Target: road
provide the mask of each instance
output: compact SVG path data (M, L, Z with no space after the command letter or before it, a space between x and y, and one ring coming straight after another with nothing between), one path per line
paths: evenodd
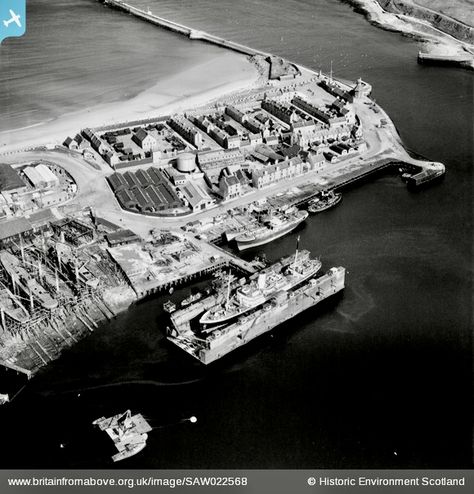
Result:
M96 167L89 164L77 153L56 150L48 151L28 151L15 154L9 159L10 163L23 163L42 159L54 162L63 167L76 181L78 188L77 196L69 201L68 205L76 205L82 208L89 206L94 209L95 214L135 232L146 239L152 229L177 229L189 222L217 216L231 209L244 206L264 198L282 193L294 187L310 184L321 186L338 176L354 171L358 168L367 169L367 165L379 159L389 157L419 164L418 160L413 160L404 149L396 130L386 113L368 98L365 97L354 103L355 110L361 121L367 148L366 153L332 164L328 164L324 170L317 172L311 172L295 178L290 182L284 181L248 194L204 211L183 217L162 217L150 216L124 211L117 201L106 180L106 176L114 172L107 164L98 162ZM387 123L384 127L380 127L380 119L385 119Z

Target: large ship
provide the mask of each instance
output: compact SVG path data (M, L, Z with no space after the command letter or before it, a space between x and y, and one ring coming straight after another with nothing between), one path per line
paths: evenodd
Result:
M93 425L97 425L101 430L106 432L113 441L116 448L119 452L112 456L114 462L122 460L137 454L145 448L148 436L147 433L153 429L143 417L141 414L131 415L131 410L125 412L108 418L102 417L93 421Z
M258 224L247 232L238 235L234 238L240 251L241 250L262 245L277 239L293 230L308 217L308 212L303 210L298 210L294 208L283 212L271 212L260 219Z
M217 326L208 331L196 330L196 326L191 324L194 318L201 313L203 309L214 303L213 297L209 297L209 302L206 298L184 309L177 311L170 316L172 328L168 330L168 339L173 343L204 364L209 364L247 343L300 313L316 305L320 302L344 289L345 279L345 269L341 267L333 267L326 273L320 276L310 278L293 289L277 292L262 305L249 312L238 317L229 323Z
M11 279L13 284L19 287L25 295L30 297L45 309L53 309L57 307L58 303L26 270L21 264L18 258L7 251L4 250L0 252L0 262Z
M227 290L227 296L225 300L206 311L200 319L200 323L205 326L210 325L218 325L226 323L262 305L278 292L285 292L302 283L317 273L321 267L320 259L310 259L308 251L304 250L299 253L297 249L295 254L286 259L283 263L279 262L261 271L257 277L250 278L248 282L236 288L231 295L230 290L230 284Z

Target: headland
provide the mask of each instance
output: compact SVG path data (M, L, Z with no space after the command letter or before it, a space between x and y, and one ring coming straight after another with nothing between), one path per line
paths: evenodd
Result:
M362 13L371 24L386 30L398 32L404 35L417 39L422 45L418 55L418 62L422 64L447 65L458 66L474 70L474 28L472 24L472 5L462 0L458 0L454 2L431 2L423 0L341 0L354 6L356 11Z

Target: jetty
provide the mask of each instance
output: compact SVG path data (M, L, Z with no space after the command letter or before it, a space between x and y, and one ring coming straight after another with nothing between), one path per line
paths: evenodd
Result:
M419 64L432 65L471 65L474 61L474 56L466 53L466 55L452 55L446 54L426 53L419 51L417 59Z
M108 6L123 11L158 26L188 37L193 40L198 40L203 41L235 51L239 53L252 56L259 55L269 56L271 54L231 41L215 36L206 32L194 29L184 25L153 14L150 9L144 10L140 9L120 0L98 0Z

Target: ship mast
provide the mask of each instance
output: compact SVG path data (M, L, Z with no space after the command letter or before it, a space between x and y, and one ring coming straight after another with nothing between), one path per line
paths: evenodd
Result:
M297 239L295 255L293 266L295 269L298 254L298 250L300 238L299 234L297 238Z
M229 272L227 288L226 303L226 309L228 308L229 304L230 293L230 289L231 273L230 269L229 267Z

